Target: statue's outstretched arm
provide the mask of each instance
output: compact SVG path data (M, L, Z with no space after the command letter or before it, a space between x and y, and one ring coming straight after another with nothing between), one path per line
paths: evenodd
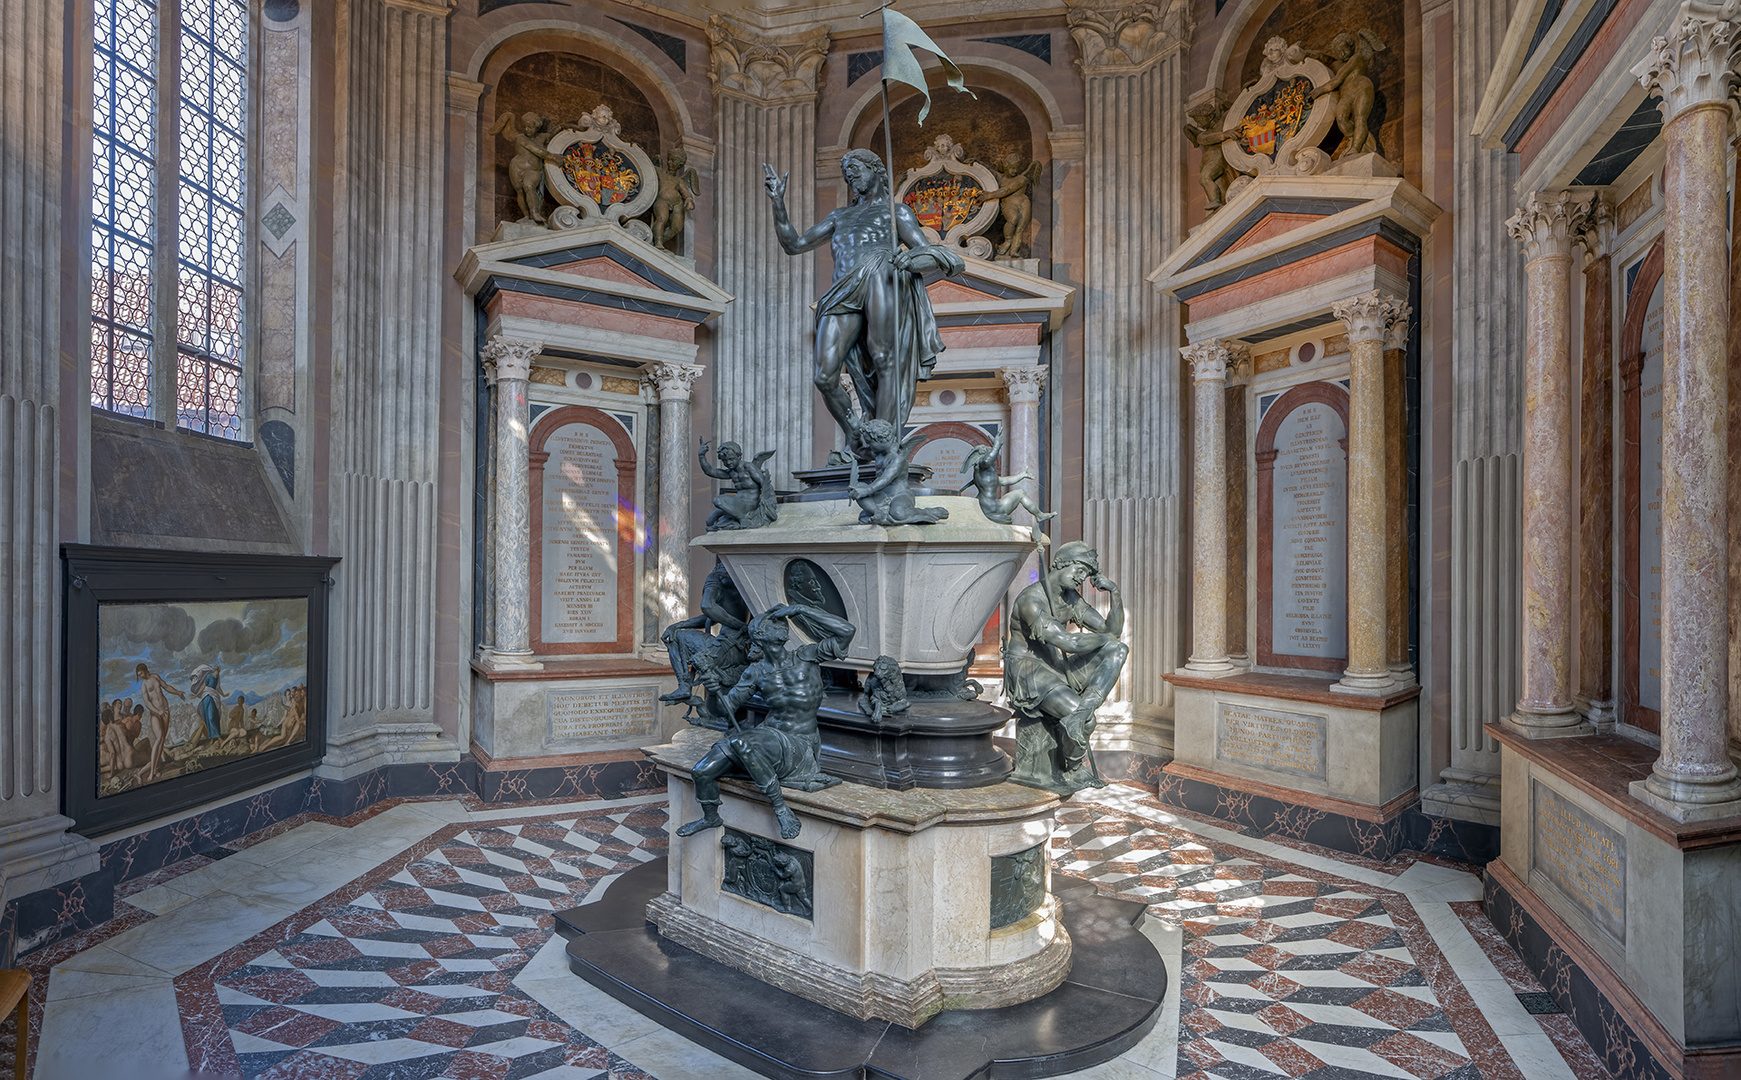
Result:
M832 213L801 235L791 222L785 200L787 176L776 175L771 165L764 163L764 183L771 202L777 237L784 252L789 255L800 254L818 247L832 235L834 230L834 221Z

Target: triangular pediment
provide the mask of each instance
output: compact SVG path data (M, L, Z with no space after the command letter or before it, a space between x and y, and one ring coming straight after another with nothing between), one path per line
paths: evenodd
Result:
M636 237L615 222L593 221L574 229L541 231L537 235L476 245L468 250L455 274L470 295L476 295L491 280L514 279L559 287L574 287L691 309L704 316L721 312L733 297L680 258Z
M1049 326L1055 330L1074 307L1075 289L1012 266L968 257L963 272L952 277L937 277L927 282L927 291L937 315L993 314L1002 313L1020 321L1032 321L1035 314L1043 314ZM1026 314L1029 319L1016 319Z

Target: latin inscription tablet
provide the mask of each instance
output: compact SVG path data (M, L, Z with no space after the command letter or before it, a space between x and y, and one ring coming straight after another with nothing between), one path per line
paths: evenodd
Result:
M1534 826L1532 840L1534 869L1547 878L1594 923L1617 941L1624 941L1626 913L1626 837L1553 790L1533 780L1532 793Z
M1342 445L1347 430L1334 406L1320 401L1306 401L1293 408L1276 429L1272 512L1271 653L1331 660L1346 657L1347 575L1347 455Z
M576 690L549 690L546 694L549 740L555 743L652 736L657 732L658 689L655 685Z
M1325 717L1220 701L1216 724L1215 759L1293 776L1311 777L1321 780L1326 778L1325 750L1327 721Z
M601 643L617 640L618 576L618 477L615 445L604 431L585 423L571 423L556 430L545 443L549 456L545 465L542 498L542 597L540 637L545 644Z

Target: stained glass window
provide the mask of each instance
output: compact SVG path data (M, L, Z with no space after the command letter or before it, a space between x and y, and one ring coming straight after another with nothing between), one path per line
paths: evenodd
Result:
M95 180L93 202L93 406L132 415L152 417L152 376L174 378L175 425L193 431L239 440L244 436L241 408L244 350L244 240L248 17L246 0L95 0ZM158 168L176 177L174 216L159 213L153 194ZM178 62L167 78L157 71L158 30L174 31ZM173 351L151 337L153 309L158 303L174 314ZM173 281L155 282L152 266L173 267ZM158 121L171 110L175 131ZM173 262L156 260L173 247ZM172 372L157 370L174 356Z
M95 0L93 106L92 280L92 405L133 416L149 416L152 363L153 269L155 231L157 46L156 5L148 0Z

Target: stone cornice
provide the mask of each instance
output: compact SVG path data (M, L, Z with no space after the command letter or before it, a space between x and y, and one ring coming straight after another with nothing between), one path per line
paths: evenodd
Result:
M818 27L798 37L774 38L759 34L716 14L708 23L709 57L709 78L717 91L735 92L759 100L787 100L814 96L817 92L819 72L826 58L830 42L827 27Z
M1506 220L1505 225L1511 237L1523 246L1527 263L1546 257L1563 257L1569 259L1574 236L1584 228L1589 218L1594 195L1586 192L1554 191L1528 193L1514 215Z
M1181 0L1145 0L1135 3L1107 3L1103 0L1067 0L1066 22L1080 53L1079 63L1085 74L1115 73L1138 70L1165 55L1188 47L1193 27L1188 4Z
M483 349L481 359L489 382L493 384L503 380L525 380L529 378L532 359L540 354L544 347L544 342L495 334L488 340Z
M1405 325L1413 310L1407 302L1378 289L1355 297L1333 303L1331 309L1334 316L1344 324L1350 344L1369 342L1385 343L1399 322Z
M1668 35L1654 38L1649 55L1630 70L1648 90L1660 93L1665 125L1689 109L1706 104L1725 104L1736 81L1735 61L1737 23L1732 19L1703 14L1689 9L1710 8L1710 4L1683 3L1681 12Z

